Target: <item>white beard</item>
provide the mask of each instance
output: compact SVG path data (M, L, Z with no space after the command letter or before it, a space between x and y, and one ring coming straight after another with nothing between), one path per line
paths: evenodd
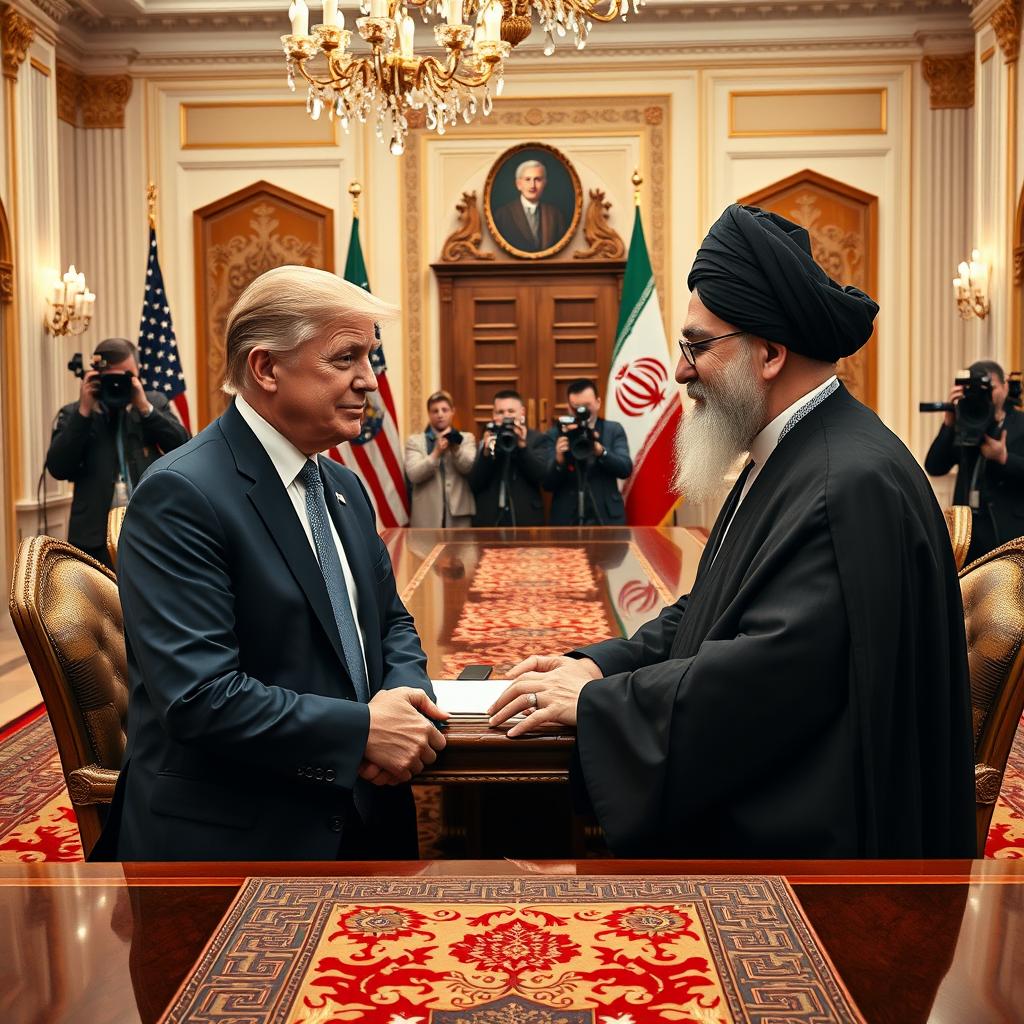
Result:
M686 390L690 398L703 398L682 416L675 444L676 472L675 487L690 503L700 503L714 497L722 488L724 477L740 456L749 450L752 441L763 426L767 407L767 392L754 373L747 348L724 366L715 379L692 381Z

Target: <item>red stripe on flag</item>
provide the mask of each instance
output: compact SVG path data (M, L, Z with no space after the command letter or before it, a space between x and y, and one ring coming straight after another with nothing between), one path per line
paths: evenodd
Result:
M187 430L191 433L190 416L188 402L184 391L174 396L172 400L178 412L181 421Z
M409 513L409 503L403 470L399 465L393 449L388 441L384 439L383 443L378 443L378 449L386 465L399 500L406 513Z
M678 497L672 489L674 444L682 412L681 403L677 395L656 426L643 450L623 495L626 504L627 522L631 525L659 525L677 503Z
M378 516L383 526L392 527L399 525L384 492L377 474L366 452L362 450L362 446L350 445L351 450L359 468L361 477L373 495L377 506Z

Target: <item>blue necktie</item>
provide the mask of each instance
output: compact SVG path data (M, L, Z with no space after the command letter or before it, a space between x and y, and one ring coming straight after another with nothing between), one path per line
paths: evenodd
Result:
M338 552L330 527L329 515L326 507L322 480L316 462L308 459L297 477L306 488L306 510L321 571L323 575L346 660L346 664L354 686L358 700L365 703L369 702L369 692L360 640Z

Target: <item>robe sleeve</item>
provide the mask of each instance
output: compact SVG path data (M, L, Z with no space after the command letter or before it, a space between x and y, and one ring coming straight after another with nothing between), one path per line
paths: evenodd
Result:
M740 613L720 625L729 635L717 637L714 630L691 657L666 660L590 683L582 689L578 710L578 759L589 799L616 855L672 851L692 818L754 785L766 773L787 771L785 762L795 747L818 742L824 729L841 714L848 700L849 631L830 533L821 507L813 517L818 528L801 530L801 540L752 567L741 585ZM670 608L643 633L672 614Z
M668 658L671 647L686 607L688 596L684 594L675 604L665 607L658 617L643 625L628 639L616 638L585 646L569 652L568 657L589 658L599 666L605 676L628 672L663 661Z

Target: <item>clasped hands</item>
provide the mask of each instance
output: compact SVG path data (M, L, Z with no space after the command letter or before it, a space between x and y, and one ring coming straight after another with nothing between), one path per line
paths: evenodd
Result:
M362 762L357 772L361 778L376 785L395 785L407 782L427 766L434 763L446 744L445 737L432 720L446 721L450 715L438 707L423 690L409 686L378 691L369 702L370 725Z
M563 656L535 656L528 658L514 667L509 674L514 681L488 709L489 725L494 728L522 712L526 717L507 730L508 737L516 737L545 724L575 725L577 721L577 706L580 693L585 684L604 675L598 665L589 658L576 659Z

